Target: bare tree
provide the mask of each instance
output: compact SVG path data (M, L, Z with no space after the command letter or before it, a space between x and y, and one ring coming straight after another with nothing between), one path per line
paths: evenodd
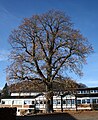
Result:
M52 10L51 10L46 13L41 15L34 15L30 18L25 18L22 23L18 28L18 29L13 30L9 38L10 43L12 47L12 50L10 56L11 61L12 59L10 66L8 66L7 71L7 80L12 80L16 81L25 80L32 80L36 78L37 78L42 82L43 82L46 88L47 94L47 100L49 105L53 103L52 98L53 97L52 84L56 77L63 75L68 71L70 70L70 71L75 73L78 75L82 75L82 65L86 63L86 59L89 54L93 52L92 46L91 46L86 38L82 36L82 35L79 31L79 30L74 29L73 25L71 22L69 17L64 13L60 11Z

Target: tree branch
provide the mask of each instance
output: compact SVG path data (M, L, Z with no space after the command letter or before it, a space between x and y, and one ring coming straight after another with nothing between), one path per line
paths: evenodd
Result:
M62 66L65 62L71 55L71 52L70 54L65 57L65 58L57 68L56 70L52 76L52 80L53 80Z

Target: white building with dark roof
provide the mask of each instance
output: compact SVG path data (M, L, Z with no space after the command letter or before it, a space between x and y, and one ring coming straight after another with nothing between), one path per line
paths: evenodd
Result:
M80 88L69 91L61 92L57 93L56 91L53 97L53 107L54 111L58 111L75 110L87 110L98 109L98 87L94 88ZM27 114L31 112L45 112L46 100L45 96L45 92L23 92L25 93L21 92L17 93L14 92L13 94L12 92L10 96L6 98L2 98L1 101L1 107L16 107L17 109L17 115L23 115Z

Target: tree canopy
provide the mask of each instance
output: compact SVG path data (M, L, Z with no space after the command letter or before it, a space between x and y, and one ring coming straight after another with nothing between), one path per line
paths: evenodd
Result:
M55 77L63 75L62 73L66 73L67 70L74 72L79 75L82 75L82 70L81 72L82 65L86 63L86 59L89 54L93 51L91 44L90 45L88 41L79 31L79 30L74 29L73 25L71 22L69 17L64 13L60 11L52 10L51 10L46 13L41 15L33 15L33 16L29 18L25 18L22 23L18 28L18 29L13 30L9 38L9 41L12 47L12 52L11 50L10 58L12 61L10 65L7 69L7 79L10 80L24 80L26 79L31 80L35 78L39 78L42 81L47 85L50 81L54 81Z

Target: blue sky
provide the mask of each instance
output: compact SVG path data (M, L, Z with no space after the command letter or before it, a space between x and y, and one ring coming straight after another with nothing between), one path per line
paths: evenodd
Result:
M0 87L1 89L4 85L6 81L6 74L5 70L9 62L8 63L7 57L9 53L10 47L9 43L8 42L8 37L13 29L20 25L23 18L33 16L31 15L37 14L41 14L51 9L55 9L63 11L70 16L75 28L80 29L81 33L86 37L87 37L89 41L93 46L94 50L94 54L90 55L87 60L87 66L86 64L83 68L84 76L81 78L74 75L72 76L77 82L81 82L85 84L89 87L93 87L97 86L98 87L98 45L98 0L0 0Z

